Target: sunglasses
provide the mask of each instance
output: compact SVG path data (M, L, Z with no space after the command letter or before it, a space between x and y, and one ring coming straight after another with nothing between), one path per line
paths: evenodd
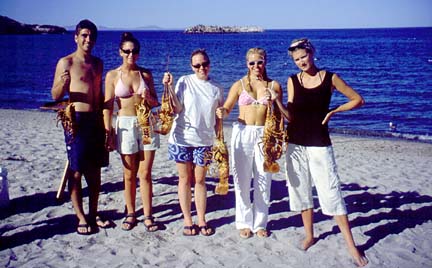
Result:
M210 63L211 62L207 61L200 64L196 64L191 66L197 69L200 69L202 65L203 69L204 68L208 67L210 64Z
M128 55L132 53L134 55L135 55L139 54L139 50L138 49L128 50L120 49L122 52Z
M297 49L302 49L313 50L313 48L309 41L309 40L305 39L307 40L302 40L298 43L295 45L290 46L287 50L291 52L294 51Z
M253 66L257 64L258 65L263 65L264 63L264 61L262 60L258 60L260 61L252 61L248 62L249 67L250 66Z

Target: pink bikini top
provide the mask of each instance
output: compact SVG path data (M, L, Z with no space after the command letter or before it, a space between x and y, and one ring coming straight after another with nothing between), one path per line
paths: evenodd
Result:
M239 97L238 101L238 105L240 106L244 106L254 104L258 104L267 105L268 101L266 97L264 96L257 100L250 95L246 90L244 86L243 80L240 80L242 85L242 91ZM274 81L272 81L271 88L273 88Z
M135 93L133 89L125 86L122 80L122 74L121 70L119 70L120 74L120 77L117 82L115 86L115 90L114 92L116 97L123 98L128 98L132 96L134 95L132 94L139 94L139 95L143 94L146 89L148 89L148 87L143 79L141 73L140 76L140 84Z

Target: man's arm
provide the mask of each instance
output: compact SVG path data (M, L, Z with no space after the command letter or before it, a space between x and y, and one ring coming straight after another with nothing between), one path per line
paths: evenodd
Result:
M66 92L70 91L69 90L70 83L71 79L70 74L70 70L69 72L70 67L69 58L65 57L59 60L57 64L53 81L53 85L51 91L52 96L53 100L57 101L63 98Z
M96 74L94 82L94 86L98 93L95 105L95 106L97 106L92 108L96 111L102 111L103 109L104 101L103 86L102 82L103 70L103 62L100 58L96 58Z

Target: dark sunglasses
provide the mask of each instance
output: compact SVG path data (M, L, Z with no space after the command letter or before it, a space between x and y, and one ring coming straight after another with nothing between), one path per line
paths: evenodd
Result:
M252 61L248 62L248 63L249 66L253 66L257 64L259 65L263 65L264 63L264 61L262 60L258 60L260 61Z
M196 64L191 66L197 69L200 69L202 65L203 69L204 68L208 67L210 64L210 63L211 62L207 61L200 64Z
M135 55L139 54L139 50L138 49L128 50L120 49L122 52L128 55L132 53L134 55Z

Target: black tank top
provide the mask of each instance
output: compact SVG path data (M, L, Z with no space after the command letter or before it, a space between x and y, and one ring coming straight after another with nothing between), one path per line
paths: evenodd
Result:
M323 147L331 145L327 124L323 125L321 123L328 112L332 93L332 79L333 73L326 71L323 82L318 86L311 89L307 89L302 86L299 81L297 75L292 75L291 78L293 82L294 90L294 95L293 102L288 104L288 109L291 116L291 120L288 126L289 142L294 144L306 146L316 146Z

